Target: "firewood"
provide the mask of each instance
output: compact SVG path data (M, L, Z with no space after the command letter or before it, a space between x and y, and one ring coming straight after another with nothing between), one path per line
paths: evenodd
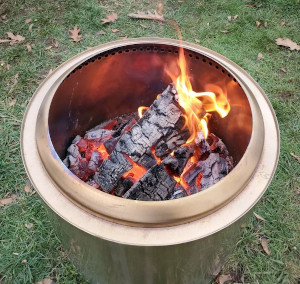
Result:
M145 153L162 137L172 133L175 125L183 112L175 100L175 95L177 92L173 84L170 84L158 99L156 99L144 115L129 131L122 135L111 155L109 159L105 160L99 168L99 173L95 175L95 180L104 191L110 192L117 183L121 176L125 173L132 167L126 158L122 154L124 154L130 158L133 162L138 162ZM125 158L115 160L121 163L124 161L125 165L118 165L110 160L114 157L118 157L121 155Z
M174 192L170 198L170 200L177 199L187 196L187 194L183 187L180 185L176 185L175 189L174 187Z
M171 197L174 191L174 188L177 182L171 177L169 175L164 168L163 165L155 165L147 171L147 173L143 175L141 179L137 182L125 193L123 197L129 199L149 201L152 200L165 200Z

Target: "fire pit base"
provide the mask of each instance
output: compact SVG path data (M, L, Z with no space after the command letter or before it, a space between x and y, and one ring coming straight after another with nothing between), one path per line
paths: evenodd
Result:
M67 191L61 190L62 187L71 186L72 194L76 195L83 192L85 184L74 179L66 169L59 184L52 175L58 165L63 168L63 164L54 149L48 132L40 129L48 129L48 121L43 121L39 109L50 102L44 99L50 93L55 91L66 76L77 66L101 51L109 49L112 44L120 46L125 42L121 42L107 44L84 52L64 64L50 75L40 86L34 95L29 105L24 119L21 140L22 157L29 177L36 190L45 202L57 232L76 267L92 283L108 283L112 284L127 283L134 284L179 283L207 283L209 278L219 271L226 258L232 250L241 232L241 223L246 222L251 210L263 195L275 172L279 154L279 130L274 112L267 98L261 89L249 75L235 64L222 56L193 44L184 43L185 46L214 59L231 70L245 90L251 92L261 113L263 122L259 125L253 115L253 125L264 126L264 132L259 132L262 143L261 151L250 149L254 154L251 159L243 157L243 162L246 168L252 167L255 159L254 171L245 185L234 195L220 205L210 189L198 194L214 209L199 215L184 216L185 211L197 209L197 202L193 203L194 207L183 206L187 202L199 200L192 196L170 201L146 202L145 207L152 215L134 212L141 203L133 200L129 207L124 206L115 199L110 203L102 206L101 210L108 211L119 210L116 218L105 218L70 198ZM155 42L180 45L178 41L154 38L129 40L130 44ZM53 161L46 166L38 145L41 140L49 142L43 150L50 153L47 157ZM131 213L136 213L137 224L121 221ZM241 178L234 169L225 179L237 180ZM223 191L230 191L231 187L223 187ZM37 123L44 123L43 128L37 127ZM158 222L156 226L151 226L153 220ZM177 208L177 212L171 210L167 208ZM178 218L172 223L174 216ZM73 183L66 183L67 179ZM165 211L167 215L160 214Z

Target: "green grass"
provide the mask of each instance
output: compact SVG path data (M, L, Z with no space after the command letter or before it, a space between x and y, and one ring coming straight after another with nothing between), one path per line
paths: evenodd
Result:
M140 10L145 11L156 8L157 2L147 1L119 0L120 6L116 7L112 1L80 0L61 0L53 1L31 0L0 1L0 14L6 14L9 21L1 18L0 27L0 39L6 38L7 31L27 37L24 42L16 45L0 44L0 199L15 194L17 201L0 209L0 283L34 283L45 278L52 278L59 283L85 283L68 260L54 232L38 195L30 195L23 190L28 180L21 162L19 139L22 118L28 102L34 91L47 73L69 58L89 47L118 39L122 36L132 37L153 36L177 38L177 34L168 22L162 24L150 21L129 19L126 14ZM267 192L256 207L256 212L266 218L268 222L259 222L253 218L247 226L232 255L221 273L244 274L246 283L297 283L300 278L300 229L299 225L300 207L300 164L290 155L290 151L300 156L300 52L277 46L274 41L279 37L287 37L300 44L299 0L258 0L250 3L263 4L260 8L244 7L251 1L239 0L227 1L223 0L207 1L186 0L182 3L174 0L164 2L164 14L167 19L174 19L179 23L184 40L192 42L196 39L200 40L200 44L220 53L238 64L251 74L266 92L276 112L281 132L281 152L277 172ZM82 29L83 39L80 43L71 42L68 36L68 30L76 24ZM113 23L103 26L100 19L114 11L120 17ZM267 236L272 253L269 257L262 250L260 240L262 236ZM33 28L31 34L24 23L26 18L32 18ZM258 29L255 25L255 21L268 22L268 27ZM55 38L59 43L59 47L45 50ZM228 15L239 17L228 25ZM26 42L33 46L30 54L25 47ZM31 222L35 229L29 230L24 226ZM94 34L101 29L107 34L98 36ZM260 51L263 55L263 59L259 61L255 60ZM14 75L19 74L18 81L14 85ZM114 28L120 29L120 33L111 33ZM222 34L220 30L230 30L229 34ZM13 99L17 99L14 106L9 105ZM285 21L285 25L281 26L279 21ZM286 67L286 73L279 69ZM147 29L143 28L140 24L147 25ZM11 65L10 70L6 68L7 64Z

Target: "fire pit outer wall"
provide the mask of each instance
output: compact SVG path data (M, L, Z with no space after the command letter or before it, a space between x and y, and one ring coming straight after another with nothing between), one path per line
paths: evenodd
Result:
M211 74L209 83L225 82L232 105L232 114L221 123L217 117L213 118L211 127L228 145L237 165L225 178L207 190L192 196L176 200L156 202L146 202L127 200L109 195L87 185L74 176L62 163L65 153L65 148L72 138L104 120L123 113L135 111L137 106L149 103L169 83L163 72L161 60L176 58L180 41L155 38L139 38L108 43L83 52L61 65L39 86L29 105L24 119L21 139L23 161L32 183L44 201L57 232L76 267L92 283L207 283L220 269L241 233L241 224L247 221L252 207L258 202L271 180L276 168L279 154L279 131L275 115L267 98L259 86L247 73L234 63L211 50L188 43L182 44L190 60L191 72L202 74L201 79L206 80L205 73ZM130 99L127 83L138 82L136 96ZM114 89L125 80L124 95ZM198 89L204 87L197 80L193 82ZM125 75L116 79L121 67ZM96 95L105 92L99 100ZM114 66L116 74L110 75ZM97 102L99 106L99 113L95 107ZM140 56L140 60L131 60ZM86 100L93 100L87 105ZM106 70L110 72L104 77Z

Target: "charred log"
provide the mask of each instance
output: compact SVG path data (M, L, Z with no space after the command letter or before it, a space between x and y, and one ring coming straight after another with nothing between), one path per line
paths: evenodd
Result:
M123 197L128 199L143 200L145 201L150 200L165 200L171 197L173 193L176 182L166 171L162 165L155 165L147 171L147 173L127 191Z

